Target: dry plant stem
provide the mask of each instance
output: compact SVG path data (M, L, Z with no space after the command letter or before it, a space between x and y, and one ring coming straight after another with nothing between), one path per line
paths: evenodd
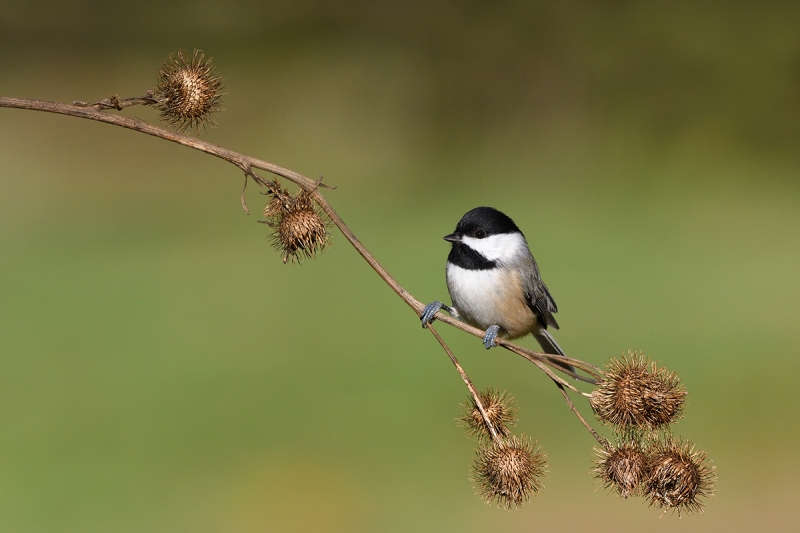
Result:
M419 316L425 306L409 293L379 264L317 190L320 182L285 168L257 158L247 156L192 137L176 133L140 120L109 113L95 107L108 107L104 101L93 104L72 105L56 102L0 97L0 107L14 108L48 112L103 122L171 141L220 158L235 165L261 186L266 186L268 182L253 172L253 168L261 169L286 179L311 192L314 200L356 250L394 292ZM562 361L582 370L597 379L602 379L601 369L579 360L532 351L499 338L495 342L504 347L514 347L514 352L530 360L536 360L562 373L564 369L554 364L553 360ZM438 314L437 319L451 326L482 339L485 332L443 314ZM119 102L132 102L145 99L126 99ZM596 381L578 377L592 384Z
M561 386L566 387L575 392L583 395L584 393L568 382L559 376L558 376L546 365L542 362L538 360L534 359L528 359L555 382ZM514 349L510 347L506 347L509 351L514 351Z
M564 387L558 382L554 382L559 389L564 397L565 400L570 408L582 424L592 435L602 447L607 448L609 444L607 440L597 433L586 421L582 416L574 405Z
M246 172L245 176L243 188L241 193L240 198L241 205L246 214L249 215L250 213L246 203L245 197L245 193L248 182L248 178L249 176Z
M492 438L495 442L500 442L500 438L494 426L490 420L485 410L480 397L474 385L459 363L457 359L441 337L430 324L428 328L437 340L449 357L461 376L462 379L468 388L481 415L491 434Z
M498 344L535 364L552 378L559 381L572 390L579 393L584 394L573 386L561 378L557 378L547 367L560 371L569 376L596 386L599 382L600 376L596 376L597 379L589 378L568 370L560 366L553 363L553 356L546 356L537 352L531 352L528 350L522 349L518 346L510 343L503 342ZM587 366L594 368L581 361L565 357L558 357L558 360L565 360L571 364L576 363L582 366ZM591 372L593 376L595 372Z
M80 107L90 107L101 110L108 109L122 110L123 108L135 105L151 105L156 103L153 91L148 91L144 97L120 99L117 95L112 95L112 96L93 103L89 103L80 101L74 101L73 105Z
M78 117L111 124L136 131L167 140L213 155L229 162L246 171L253 167L262 169L287 179L308 190L313 190L317 182L298 173L259 159L243 155L195 138L173 132L150 124L144 121L109 113L90 107L84 107L54 102L0 97L0 107L6 107L42 111Z

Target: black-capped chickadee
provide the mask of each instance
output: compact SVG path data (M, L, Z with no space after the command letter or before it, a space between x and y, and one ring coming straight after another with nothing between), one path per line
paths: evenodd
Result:
M427 305L420 317L424 328L441 308L464 322L486 331L483 342L486 349L493 348L497 335L512 340L532 333L546 354L565 355L547 330L548 326L560 329L553 315L557 310L557 306L541 278L537 264L529 249L526 239L513 220L503 213L491 207L478 207L466 213L459 222L454 233L444 237L452 246L446 265L446 282L453 306L449 307L439 301Z

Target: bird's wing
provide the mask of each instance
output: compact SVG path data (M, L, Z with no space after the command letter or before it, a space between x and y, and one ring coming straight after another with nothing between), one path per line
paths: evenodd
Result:
M557 310L557 306L549 291L540 276L538 267L531 256L533 275L527 280L526 287L526 294L527 304L536 315L540 326L545 329L549 326L559 330L559 326L553 315Z

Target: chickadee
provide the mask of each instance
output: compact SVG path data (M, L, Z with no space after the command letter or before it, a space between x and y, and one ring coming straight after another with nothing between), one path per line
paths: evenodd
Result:
M560 329L553 315L557 310L557 306L541 278L537 264L529 249L526 239L511 218L492 207L478 207L466 213L459 222L454 233L444 237L452 246L446 265L446 282L453 306L449 307L439 301L427 305L420 318L425 328L441 308L458 319L486 331L483 342L486 349L493 348L497 335L513 340L532 333L546 354L565 355L548 331L548 326ZM566 368L573 369L569 365L560 364Z

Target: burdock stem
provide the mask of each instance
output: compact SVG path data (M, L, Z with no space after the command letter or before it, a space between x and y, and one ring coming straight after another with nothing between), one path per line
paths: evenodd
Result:
M485 410L479 394L474 385L452 352L438 333L430 324L428 328L437 340L449 357L469 390L478 409L486 425L490 432L492 439L496 442L500 443L500 438L494 426Z
M582 424L593 436L603 448L608 448L609 444L607 440L597 433L586 421L574 405L569 396L566 390L562 384L556 381L554 382L561 392L565 400L570 408Z
M110 109L121 110L127 107L138 105L153 105L157 103L152 90L150 90L142 97L126 98L122 99L115 95L100 100L96 102L91 103L79 101L74 101L73 105L80 107L90 107L101 110Z
M155 126L141 120L106 112L97 107L108 108L129 105L136 103L149 103L146 98L122 99L103 101L92 104L73 105L64 103L5 97L0 97L0 107L14 108L48 112L103 122L177 143L217 157L235 165L260 186L268 184L251 169L261 169L286 179L310 192L314 200L362 257L384 281L419 317L424 305L401 286L376 260L318 191L320 182L293 171L266 161L238 153L190 136L184 135ZM514 352L531 361L536 360L550 367L554 370L594 384L602 378L602 370L580 360L536 352L498 338L496 344L512 348ZM451 326L482 339L485 332L446 315L440 314L436 318ZM564 362L587 373L595 379L578 376L553 363L554 359Z
M549 368L546 363L547 360L542 360L538 358L529 357L526 353L517 350L518 346L507 344L503 347L527 359L535 365L557 383L566 387L575 392L588 397L589 393L584 393L562 378L554 373L551 369L553 365ZM579 375L557 366L556 368L560 369L567 374L593 384L597 384L596 380L592 380Z

